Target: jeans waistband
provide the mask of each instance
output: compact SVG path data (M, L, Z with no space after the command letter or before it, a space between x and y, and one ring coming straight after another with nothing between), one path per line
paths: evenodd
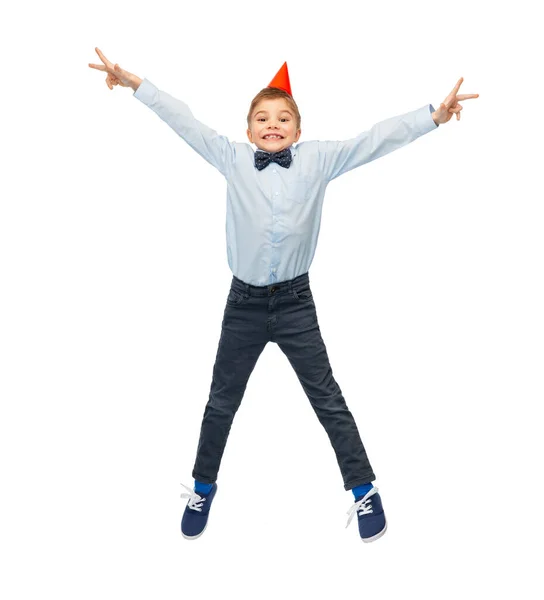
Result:
M293 288L297 291L309 286L309 272L296 277L293 279L264 286L255 286L246 283L233 275L231 287L241 293L252 296L270 296L274 294L290 293Z

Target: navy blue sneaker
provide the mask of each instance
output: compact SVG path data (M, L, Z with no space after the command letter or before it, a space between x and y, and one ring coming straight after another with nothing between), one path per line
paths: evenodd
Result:
M356 499L354 504L348 512L349 518L346 527L349 525L357 511L358 519L359 532L363 542L372 542L383 536L387 528L387 524L380 496L378 492L378 488L374 487L366 494Z
M181 494L181 498L185 497L189 498L181 523L181 529L183 537L191 540L200 537L204 531L207 525L211 504L218 488L215 482L211 490L208 494L198 494L192 489L182 484L190 493L185 493Z

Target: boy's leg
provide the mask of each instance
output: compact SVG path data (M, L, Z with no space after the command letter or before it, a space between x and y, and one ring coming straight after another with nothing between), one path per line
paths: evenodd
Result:
M226 305L214 368L208 403L205 408L195 464L192 474L193 478L203 483L212 483L216 481L220 464L234 417L243 397L250 376L262 351L268 341L266 329L266 305L258 302L258 298L249 297L243 285L233 280Z
M316 310L309 284L308 273L293 279L291 292L284 295L273 339L288 358L319 420L325 429L335 452L344 482L344 488L348 490L376 479L369 461L354 419L347 406L339 386L334 378L317 320Z

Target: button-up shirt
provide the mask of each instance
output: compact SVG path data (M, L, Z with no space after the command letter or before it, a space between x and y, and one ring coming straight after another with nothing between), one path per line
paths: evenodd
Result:
M317 245L324 197L328 183L340 175L402 147L438 127L432 119L433 106L428 104L416 110L378 122L367 131L345 141L304 141L290 147L293 158L289 168L284 168L273 162L259 172L254 165L254 150L250 144L231 141L195 118L186 103L159 89L147 79L143 80L133 95L150 108L199 154L221 172L227 181L226 214L226 238L228 264L233 274L242 281L259 287L292 279L309 271Z

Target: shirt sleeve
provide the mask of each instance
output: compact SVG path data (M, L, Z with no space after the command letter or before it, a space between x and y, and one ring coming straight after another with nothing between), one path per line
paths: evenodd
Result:
M195 118L186 103L159 89L147 79L143 79L133 94L133 96L149 107L181 137L194 150L222 173L226 177L235 157L235 148L228 138L221 135Z
M408 144L424 134L439 127L432 118L433 106L429 104L416 110L378 122L368 130L351 139L344 141L317 141L317 151L320 168L323 175L329 181L357 167L383 156Z

